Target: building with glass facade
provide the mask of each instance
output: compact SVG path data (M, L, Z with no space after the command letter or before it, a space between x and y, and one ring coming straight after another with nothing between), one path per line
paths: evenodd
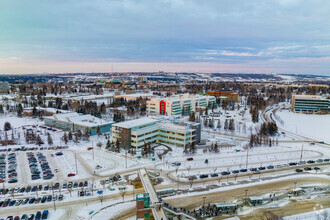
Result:
M122 147L135 148L137 149L142 147L146 143L163 143L171 145L175 145L180 147L184 147L192 143L199 143L201 135L201 127L199 123L187 122L167 122L161 119L155 119L146 117L138 119L114 124L112 128L112 137L114 142L118 141Z
M87 129L89 131L90 135L94 135L97 134L97 127L101 127L100 128L101 133L105 133L111 131L112 124L114 124L114 122L108 122L101 119L93 116L91 115L85 115L79 114L75 112L69 112L71 113L58 114L54 114L54 115L49 117L45 117L44 120L46 126L54 127L59 129L71 131L76 131L80 130L84 133Z
M181 95L177 95L165 98L157 97L159 98L153 98L147 102L147 110L149 114L154 115L163 115L172 116L170 115L177 116L183 113L186 115L194 111L199 108L203 108L215 106L216 102L216 98L213 96L191 95L192 94L185 94Z
M327 99L321 96L313 95L294 95L292 96L291 105L291 110L294 112L298 113L302 113L315 114L315 113L320 114L328 114L330 109L330 99Z

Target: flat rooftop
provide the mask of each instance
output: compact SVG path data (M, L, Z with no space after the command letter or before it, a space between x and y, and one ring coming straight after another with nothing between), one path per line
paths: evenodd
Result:
M113 126L116 126L126 128L131 128L145 125L151 123L158 122L159 120L152 119L147 117L145 117L143 118L137 119L123 122L119 123L117 123Z
M317 95L294 95L292 96L296 98L294 99L307 99L322 100L329 100L324 97Z

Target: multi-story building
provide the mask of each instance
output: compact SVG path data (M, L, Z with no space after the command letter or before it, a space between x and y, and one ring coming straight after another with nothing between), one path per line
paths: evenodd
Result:
M6 81L0 81L0 93L7 93L8 92L10 88L10 84Z
M314 114L315 113L324 114L328 114L330 111L330 99L327 99L321 96L313 95L294 95L292 96L291 105L291 109L293 112L306 113Z
M192 143L199 143L201 136L201 127L199 123L187 122L167 122L161 119L155 119L146 117L138 119L119 123L113 125L112 130L112 137L114 142L119 141L121 147L136 148L140 148L146 143L162 143L184 147Z
M165 115L169 116L173 115L174 116L181 115L182 113L187 114L199 108L213 107L216 103L216 98L213 96L192 95L188 94L184 94L182 95L177 95L165 98L157 97L159 98L153 98L147 102L147 110L149 114L156 115Z
M226 99L237 102L238 100L239 102L240 98L237 92L235 92L231 90L221 90L219 91L209 91L205 93L208 95L210 95L215 96L221 99Z
M97 130L99 126L101 133L105 133L111 131L112 124L114 124L114 122L107 122L99 118L95 117L91 115L82 115L75 112L70 112L72 113L56 114L52 115L54 116L49 117L45 117L44 122L45 120L45 125L48 126L55 127L64 130L72 131L76 131L80 130L83 132L89 131L90 135L94 135L97 134Z

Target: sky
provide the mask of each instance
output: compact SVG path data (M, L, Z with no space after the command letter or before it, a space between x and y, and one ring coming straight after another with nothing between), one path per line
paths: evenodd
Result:
M0 73L84 72L138 71L203 72L296 73L305 73L330 75L330 1L326 0L160 0L34 0L0 0Z

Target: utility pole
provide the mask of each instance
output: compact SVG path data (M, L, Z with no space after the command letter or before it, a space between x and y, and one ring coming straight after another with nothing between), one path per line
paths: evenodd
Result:
M51 183L52 189L52 196L53 194L52 198L54 203L54 210L56 211L55 199L54 194L54 189L53 182Z
M302 161L303 151L303 146L305 145L302 144L301 152L300 161Z
M247 195L248 189L245 189L245 205L247 205Z
M127 148L126 146L125 153L125 159L126 169L127 167Z
M75 161L76 171L76 175L78 175L77 163L76 152L75 155Z
M248 169L248 151L249 147L247 145L247 152L246 165L246 169Z
M202 196L203 200L203 205L205 208L205 199L208 198L204 196L203 198Z
M92 140L92 149L93 159L94 161L94 152L93 139Z

